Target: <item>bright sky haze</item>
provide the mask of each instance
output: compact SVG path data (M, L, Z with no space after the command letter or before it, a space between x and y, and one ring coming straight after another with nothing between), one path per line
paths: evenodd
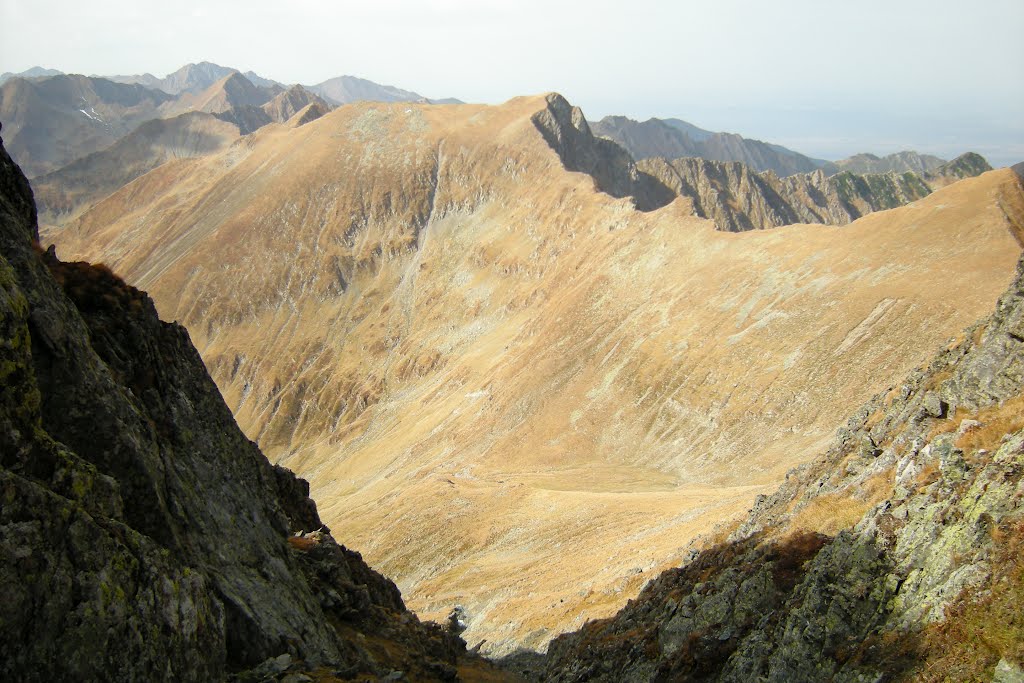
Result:
M518 95L558 90L593 120L612 113L636 118L677 117L711 130L725 130L785 145L815 157L834 159L865 151L883 154L908 148L949 158L968 149L981 152L996 166L1024 159L1024 0L860 0L854 3L825 0L777 0L773 2L635 0L627 1L489 0L226 0L220 1L110 0L88 3L59 0L0 0L0 71L19 72L37 65L72 73L108 75L149 72L161 77L189 62L210 61L288 83L312 84L346 73L432 96L497 103Z

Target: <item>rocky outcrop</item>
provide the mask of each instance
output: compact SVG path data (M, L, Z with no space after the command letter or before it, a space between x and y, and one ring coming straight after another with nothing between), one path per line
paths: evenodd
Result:
M213 114L217 119L237 126L242 135L247 135L273 122L273 119L262 106L252 105L239 105L218 113Z
M343 677L385 675L396 670L429 680L453 680L462 642L436 625L421 624L404 606L396 586L366 566L358 554L336 543L319 519L304 482L270 463L238 428L182 326L159 321L150 297L127 285L103 266L64 262L38 248L32 193L23 175L0 146L0 375L4 388L0 402L0 560L0 676L7 680L222 680L232 672L244 680L272 680L298 669Z
M745 138L737 134L705 131L678 119L661 120L652 118L642 123L622 116L609 116L591 124L596 135L613 140L624 147L636 160L654 158L675 159L681 157L696 157L712 161L741 162L755 171L772 171L783 177L799 173L809 173L822 168L833 171L830 164L810 158L781 146Z
M595 622L552 642L546 661L526 658L510 664L542 671L545 681L718 680L722 681L911 680L928 673L930 680L992 680L993 671L1021 672L1024 634L1017 617L1024 581L1018 562L1024 543L1024 290L1024 258L1020 261L1016 278L991 317L947 346L931 363L865 405L839 433L832 448L819 459L791 473L778 493L758 499L747 520L720 544L696 553L687 565L662 575L614 618Z
M557 153L568 170L586 173L593 177L596 187L601 191L618 198L629 196L633 198L637 208L642 211L654 210L669 203L673 198L671 191L658 179L639 169L625 149L610 140L594 136L581 109L573 106L559 94L553 93L546 97L547 107L533 116L533 122L549 144Z
M815 223L843 225L874 211L895 208L929 195L933 189L922 178L912 173L859 176L845 171L829 178L823 170L781 178L773 172L756 173L740 162L720 162L697 158L681 158L668 161L655 157L638 162L639 171L653 177L677 195L692 200L695 215L713 220L720 230L734 232L775 227L796 223Z
M959 179L976 176L993 169L986 159L977 153L969 152L959 156L955 159L925 173L924 177L928 180Z

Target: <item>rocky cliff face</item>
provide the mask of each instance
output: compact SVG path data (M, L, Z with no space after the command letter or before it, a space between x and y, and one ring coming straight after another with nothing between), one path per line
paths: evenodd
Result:
M777 494L759 498L748 519L722 543L696 553L684 567L663 574L613 619L594 622L553 642L541 677L551 681L748 680L994 680L1019 680L1024 673L1024 632L1018 616L1024 578L1019 559L1024 540L1024 271L1022 259L1014 282L998 302L993 315L946 346L931 363L868 402L838 434L832 448L819 459L791 473Z
M915 173L859 175L845 171L829 177L821 170L781 178L773 172L756 173L743 163L711 161L699 158L681 158L670 161L658 158L641 160L637 165L639 172L654 178L677 195L692 200L694 214L713 220L720 230L732 232L776 227L797 223L847 224L874 211L895 208L923 198L932 192L932 185L941 186L960 178L979 174L989 167L979 155L964 155L963 162L945 167L925 179Z
M667 186L650 174L640 170L625 149L610 140L594 136L581 109L573 106L560 95L554 93L547 96L547 107L531 118L548 143L559 155L567 170L587 173L593 177L597 189L617 198L632 197L638 209L644 211L656 209L669 203L674 197Z
M461 642L437 626L421 624L404 606L396 586L367 567L358 555L335 542L320 521L305 482L271 464L239 430L182 326L160 322L150 299L101 266L63 262L36 247L35 210L27 181L0 145L0 380L4 385L0 406L0 676L6 680L159 680L210 681L255 668L260 681L295 668L341 676L384 675L396 669L429 679L453 679Z

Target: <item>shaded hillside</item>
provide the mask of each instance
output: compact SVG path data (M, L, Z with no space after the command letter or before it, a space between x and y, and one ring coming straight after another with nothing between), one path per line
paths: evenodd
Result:
M976 153L969 152L959 156L952 161L947 162L924 174L925 179L931 182L949 182L968 177L973 177L993 169L984 157Z
M693 215L683 199L642 213L632 198L609 196L637 181L626 154L587 134L579 112L557 95L518 98L500 106L361 103L345 106L301 127L267 126L220 153L163 165L106 198L61 230L45 234L64 254L107 262L152 294L163 316L184 323L243 428L272 458L308 476L325 521L400 585L408 603L432 618L444 618L455 602L465 607L468 641L492 652L542 645L555 634L619 608L657 570L676 564L687 539L747 508L755 495L777 485L788 469L814 456L847 415L890 381L926 359L921 337L947 337L983 314L1011 277L1019 248L1008 227L1024 213L1024 195L1014 174L1004 170L961 181L907 207L869 215L841 229L809 224L732 235ZM957 297L949 296L950 272L957 272Z
M297 85L287 89L274 81L208 62L190 64L162 79L148 74L107 78L60 74L47 78L45 70L31 71L33 78L11 77L0 85L0 121L5 125L8 151L31 178L51 173L94 152L104 150L145 121L193 112L207 112L233 124L245 135L271 122L284 122L311 103L318 103L317 111L328 111L334 103L361 100L386 101L427 101L414 93L346 76L314 86L316 93ZM324 99L319 92L329 93Z
M329 111L331 108L329 104L321 98L300 85L295 85L280 93L262 107L272 121L284 122L290 119L301 110L312 104L316 104L323 112Z
M190 112L166 119L154 119L144 123L109 147L81 158L58 170L36 178L33 183L37 202L43 223L60 224L83 209L147 172L168 161L210 154L226 147L240 136L274 122L286 122L301 111L304 117L296 125L316 119L331 109L321 99L299 86L294 86L261 106L240 105L219 113Z
M124 85L100 78L61 75L42 79L13 78L0 86L0 120L3 124L9 152L29 176L37 176L61 167L82 156L104 149L145 121L159 116L160 106L171 100L169 95L137 85Z
M664 121L652 118L645 122L639 122L620 116L610 116L591 124L596 135L608 138L623 146L634 159L696 157L716 161L739 161L756 171L773 171L781 176L811 172L821 168L824 162L820 162L783 147L745 138L731 133L712 133L675 119Z
M106 149L86 156L56 171L36 178L33 182L37 205L44 221L60 222L168 160L189 158L211 153L224 148L241 134L237 126L220 120L211 114L194 112L167 119L156 119L147 121Z
M654 178L678 196L692 200L694 214L713 220L719 229L732 232L770 228L797 223L820 223L832 225L844 225L874 211L900 207L932 193L931 183L941 186L961 178L954 176L932 176L926 181L914 173L867 175L857 175L847 172L827 177L822 170L780 178L773 172L756 173L740 162L718 162L697 158L681 158L670 161L656 158L639 161L637 170ZM969 165L956 167L960 172L969 173Z
M941 158L931 155L921 155L914 151L902 151L881 158L873 154L867 153L858 154L851 157L834 162L837 169L858 174L903 173L908 171L921 175L934 171L947 162Z
M991 317L958 336L928 364L876 396L855 414L824 455L790 474L779 492L759 498L746 521L725 541L696 553L684 567L663 573L614 618L587 624L581 631L555 639L545 661L518 661L550 681L617 681L694 680L710 681L1017 680L1024 676L1024 629L1018 612L1024 593L1024 570L1019 563L1024 538L1024 259L1020 260L1016 278ZM921 343L942 344L941 338L930 337Z
M5 385L0 404L0 589L5 597L0 628L0 675L6 680L223 680L227 674L258 667L248 680L275 680L290 670L319 671L321 676L385 676L395 669L425 680L454 680L462 642L436 625L422 624L405 608L396 586L366 566L358 554L337 544L319 518L305 482L270 462L242 435L182 326L160 322L150 299L102 266L63 262L35 245L35 210L27 181L0 146L0 377Z

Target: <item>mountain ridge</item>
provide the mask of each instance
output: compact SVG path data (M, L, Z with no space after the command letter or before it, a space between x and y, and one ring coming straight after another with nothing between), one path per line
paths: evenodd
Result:
M968 153L922 176L911 172L860 175L845 171L829 176L821 169L809 174L800 173L780 178L772 170L756 174L741 162L717 162L694 157L684 157L669 161L659 158L645 159L637 164L638 171L655 180L676 195L690 200L695 215L714 220L719 229L734 232L756 229L765 229L799 223L821 223L831 225L845 225L872 212L900 207L927 196L934 190L964 178L974 177L992 169L980 155Z
M783 147L745 138L737 134L706 131L678 119L662 120L654 118L644 122L638 122L623 116L609 116L591 124L597 135L619 142L636 160L658 157L673 159L681 157L699 157L714 161L741 161L756 171L772 170L781 176L811 172L823 167L828 168L828 163L815 160Z
M268 126L215 155L165 164L108 197L63 229L45 234L75 258L103 259L152 292L162 314L185 323L239 421L272 457L309 476L325 520L400 584L411 606L438 619L456 602L466 610L466 639L492 653L541 644L587 617L608 615L706 525L740 512L832 434L837 424L892 376L925 360L913 341L925 335L949 336L984 312L1009 278L1020 247L1008 230L1022 189L1008 170L957 182L907 207L872 214L841 228L806 225L735 234L717 231L681 198L645 212L628 193L641 176L627 154L590 134L582 114L558 96L518 98L498 107L363 103L343 107L299 128ZM950 301L947 272L960 272L962 294Z

